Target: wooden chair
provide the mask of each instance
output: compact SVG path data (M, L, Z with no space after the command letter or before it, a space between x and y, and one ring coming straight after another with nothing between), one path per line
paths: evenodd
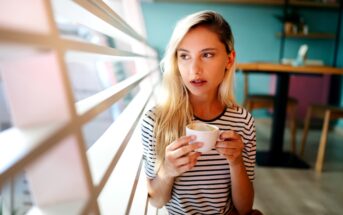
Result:
M300 155L303 157L309 128L311 119L314 118L324 119L323 124L322 131L320 139L319 147L318 148L316 162L315 166L315 170L318 174L322 172L325 153L325 149L327 142L327 138L329 126L329 122L336 119L343 118L343 108L335 107L337 106L321 105L311 105L308 109L306 116L304 127L303 135L302 137L301 150Z
M243 104L249 112L250 112L255 109L273 109L274 105L274 96L272 95L260 94L249 94L249 85L248 74L243 72L244 78L244 104ZM287 103L287 112L289 119L288 125L290 130L291 138L291 151L296 154L296 130L297 126L296 119L296 113L298 102L295 98L293 98L289 97Z

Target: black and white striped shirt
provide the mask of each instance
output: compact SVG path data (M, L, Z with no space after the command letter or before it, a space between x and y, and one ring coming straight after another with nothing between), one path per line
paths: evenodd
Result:
M193 169L177 177L174 182L171 199L166 205L169 214L227 214L232 210L233 206L231 195L231 186L230 167L227 161L223 156L219 155L215 149L208 152L204 153L199 157L197 163ZM244 143L243 158L247 173L250 180L254 180L254 173L256 150L256 139L255 124L251 114L241 107L233 109L227 107L220 116L212 120L203 120L195 117L195 120L218 126L222 130L233 130L241 136ZM143 148L145 163L145 172L148 178L152 179L156 177L155 169L156 152L155 150L156 140L153 132L155 121L154 107L146 113L142 123L142 132Z

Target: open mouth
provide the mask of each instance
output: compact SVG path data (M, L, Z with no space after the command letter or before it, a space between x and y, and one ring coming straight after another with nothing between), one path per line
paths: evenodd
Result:
M193 79L195 80L191 80L190 82L193 86L197 86L197 87L205 85L207 82L206 80L200 79Z

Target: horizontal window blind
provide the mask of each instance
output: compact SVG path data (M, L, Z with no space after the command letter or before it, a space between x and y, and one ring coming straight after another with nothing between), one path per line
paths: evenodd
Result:
M0 187L7 186L8 182L19 174L24 173L33 201L33 206L26 213L31 214L43 213L64 214L146 214L156 209L149 209L147 191L143 172L139 122L143 113L154 104L154 88L160 79L157 52L150 47L144 36L144 24L140 18L141 14L135 10L128 23L124 13L132 8L140 8L139 1L65 0L25 0L2 1L0 12L0 76L11 119L11 127L0 132ZM1 194L4 203L6 193ZM96 139L92 132L97 133ZM102 125L102 129L95 125Z

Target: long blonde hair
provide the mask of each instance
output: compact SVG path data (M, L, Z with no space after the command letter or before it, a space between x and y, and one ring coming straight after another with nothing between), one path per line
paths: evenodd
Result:
M156 120L154 130L156 141L157 165L155 166L157 171L165 155L165 148L172 142L185 134L185 126L192 121L193 115L193 111L189 99L188 91L182 80L178 67L176 54L178 46L184 37L191 29L201 25L202 26L206 26L212 31L217 34L219 39L224 44L228 54L234 50L234 41L232 31L229 25L221 15L213 11L202 11L190 15L184 18L177 23L167 47L165 55L161 62L161 65L163 73L162 90L163 92L161 96L162 98L159 102L156 108ZM234 94L234 87L233 83L235 71L235 65L233 64L230 70L225 72L225 75L223 80L219 87L218 93L218 97L223 105L227 107L231 107L236 104Z

